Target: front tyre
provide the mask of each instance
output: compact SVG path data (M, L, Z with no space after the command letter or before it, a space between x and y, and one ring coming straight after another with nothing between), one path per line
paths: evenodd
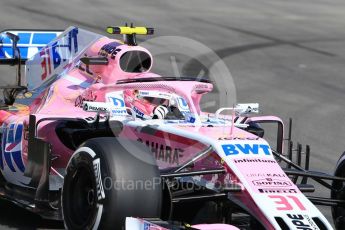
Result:
M160 178L159 171L151 152L147 151L143 145L137 142L130 143L133 145L139 145L142 151L138 151L135 156L124 148L120 143L119 139L113 137L109 138L99 138L91 139L82 144L73 155L67 167L62 194L62 211L65 227L68 229L120 229L124 227L125 219L128 216L143 217L160 217L162 196L162 186L160 182ZM146 187L147 183L151 186Z
M335 227L340 230L341 229L345 229L345 207L343 206L332 206L332 215ZM332 184L331 198L345 201L345 182L339 181L334 180ZM337 163L337 166L334 175L340 177L345 177L345 152L344 152L339 159Z

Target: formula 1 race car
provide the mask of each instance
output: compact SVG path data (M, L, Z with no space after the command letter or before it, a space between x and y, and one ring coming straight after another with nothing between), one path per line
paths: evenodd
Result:
M345 156L340 159L335 176L309 171L309 147L305 152L305 167L301 167L302 147L297 145L297 164L292 161L294 150L289 132L287 155L282 153L285 142L283 121L276 116L257 116L258 104L240 104L211 113L201 111L200 102L203 96L212 91L213 85L208 79L166 77L150 72L152 65L152 56L146 48L137 45L136 36L153 34L153 28L132 27L108 27L107 32L111 34L124 34L123 41L113 39L72 26L65 31L8 30L1 33L0 44L0 65L18 65L16 86L3 86L4 99L0 112L1 136L0 160L1 178L1 197L11 201L46 218L62 220L67 229L190 229L332 229L331 225L314 204L333 205L333 217L339 230L344 226L344 192ZM306 182L310 177L331 190L331 198L307 197L303 193L314 191L314 187ZM263 123L277 124L276 147L272 148L264 138ZM21 65L25 65L25 76L21 76ZM332 185L323 180L333 180Z

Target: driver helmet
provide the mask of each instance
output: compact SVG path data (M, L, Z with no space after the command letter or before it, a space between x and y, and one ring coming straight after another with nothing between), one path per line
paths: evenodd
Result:
M129 90L124 90L124 97L126 106L132 108L136 113L137 117L145 119L164 119L168 112L171 106L176 106L176 100L174 94L156 91L141 90L131 89Z

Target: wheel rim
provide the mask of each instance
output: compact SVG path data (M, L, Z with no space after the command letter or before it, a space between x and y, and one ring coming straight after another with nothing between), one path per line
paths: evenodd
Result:
M66 206L67 215L72 226L82 229L88 226L92 226L97 210L97 205L96 186L93 173L90 168L86 165L78 165L71 179L69 186L69 194L65 197L69 197L66 200L67 208Z

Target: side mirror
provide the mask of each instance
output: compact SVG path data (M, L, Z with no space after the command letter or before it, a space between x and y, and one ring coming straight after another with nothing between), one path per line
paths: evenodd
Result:
M80 58L80 60L84 65L85 63L85 71L90 74L92 74L92 72L90 70L90 65L108 65L108 63L109 63L107 58L102 56L98 56L96 57L84 57Z
M235 108L236 108L237 112L240 114L258 114L259 112L259 104L257 103L240 103L242 104L237 104Z

